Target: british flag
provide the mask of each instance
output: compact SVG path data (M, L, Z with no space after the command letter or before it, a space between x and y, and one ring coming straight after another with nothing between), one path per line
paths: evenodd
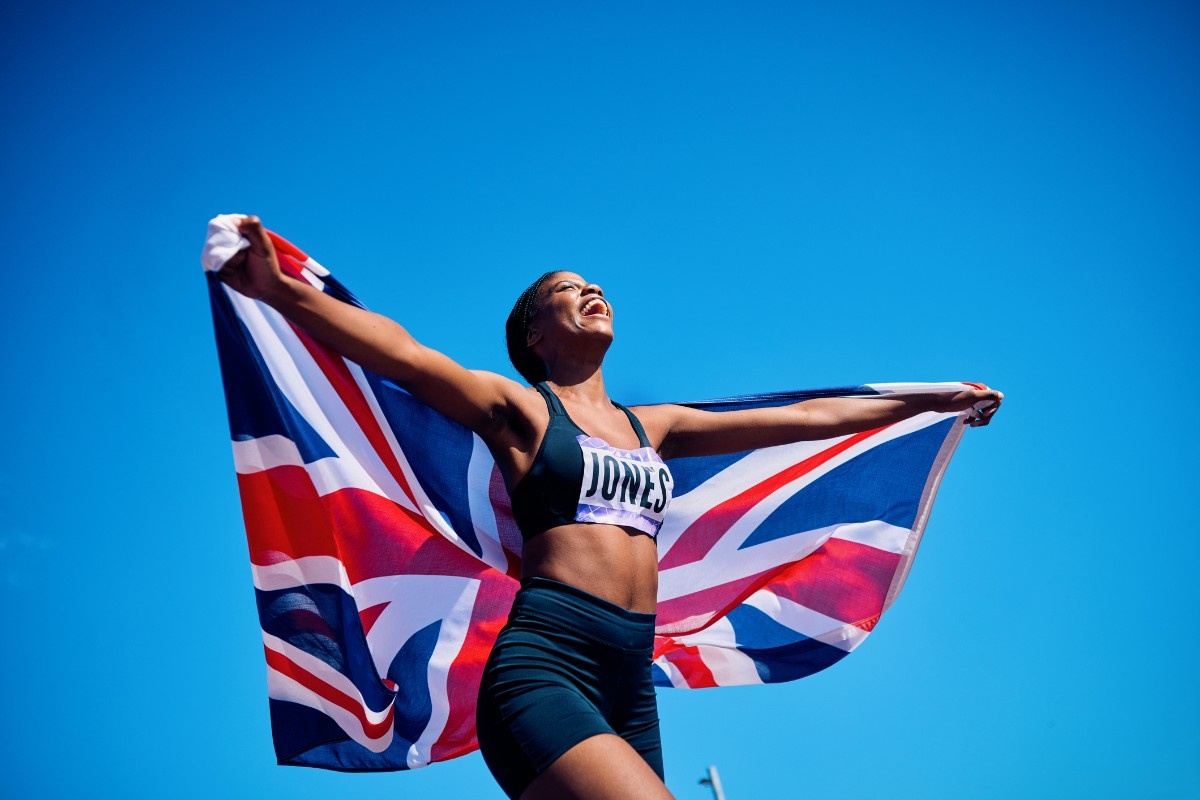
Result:
M518 586L521 545L502 478L481 439L413 399L399 387L324 348L269 307L228 289L210 273L208 282L267 668L272 728L278 763L354 771L408 769L475 750L474 703L483 667ZM897 596L911 565L941 477L964 429L956 414L927 413L900 423L846 437L712 457L674 460L675 500L659 536L660 582L654 674L658 685L688 688L789 681L828 667L859 646ZM690 404L716 412L789 403L812 397L952 391L966 384L885 384L752 396ZM271 234L285 270L345 302L359 303L327 270L286 240ZM222 263L211 247L204 258L211 270Z

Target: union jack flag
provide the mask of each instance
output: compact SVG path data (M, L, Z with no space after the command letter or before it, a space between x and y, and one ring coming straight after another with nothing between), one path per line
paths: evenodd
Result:
M518 587L521 544L502 479L483 441L382 378L333 353L267 306L226 288L210 273L208 282L263 641L274 743L279 763L352 771L408 769L475 750L474 703L484 664ZM654 672L658 685L691 688L795 680L835 664L862 642L895 599L911 566L942 475L964 429L957 414L926 413L906 421L850 436L713 457L674 459L675 499L659 536L660 582ZM967 384L881 384L743 397L690 404L716 412L791 403L808 398L958 390ZM287 241L271 233L284 270L347 303L359 303L327 270ZM211 271L233 252L214 246L212 235L203 260Z

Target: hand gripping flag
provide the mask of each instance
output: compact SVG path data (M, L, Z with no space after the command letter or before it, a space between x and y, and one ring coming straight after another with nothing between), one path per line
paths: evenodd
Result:
M475 749L474 706L482 669L518 588L521 543L502 478L481 439L412 398L397 385L338 356L270 308L226 288L212 273L247 243L236 232L236 217L219 217L211 223L205 263L267 668L273 737L279 763L355 771L407 769L458 756ZM690 688L790 681L837 663L863 641L898 594L911 565L941 477L964 429L959 414L925 413L906 421L849 436L718 456L672 460L676 497L658 539L660 578L654 670L657 685ZM878 384L744 397L690 404L716 412L786 404L809 398L956 391L967 384ZM358 301L324 268L288 242L271 233L284 271L349 304Z

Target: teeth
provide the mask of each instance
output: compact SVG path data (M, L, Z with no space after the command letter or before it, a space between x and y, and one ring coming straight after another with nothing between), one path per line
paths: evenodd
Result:
M601 299L597 298L588 302L583 309L583 315L590 315L596 305L600 306L603 314L607 316L608 310L607 303Z

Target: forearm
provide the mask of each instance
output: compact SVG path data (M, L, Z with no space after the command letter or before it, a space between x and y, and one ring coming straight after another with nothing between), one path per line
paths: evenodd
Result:
M875 397L819 398L784 406L724 412L711 412L677 406L646 407L647 417L667 430L660 440L664 457L711 455L780 445L800 441L819 440L851 435L893 424L927 411L950 412L965 410L977 402L993 400L998 404L1002 396L992 391L967 390L954 393L898 395Z
M789 407L796 412L796 433L803 439L821 439L848 435L893 424L928 411L950 411L954 394L915 394L880 397L819 398L801 402Z
M339 300L282 271L269 234L256 216L243 219L237 227L251 244L223 264L217 276L229 287L249 298L263 301L325 346L370 371L395 380L420 401L481 435L503 435L506 412L517 384L498 375L469 371L444 355L418 343L403 327L386 317Z
M402 326L387 317L338 300L306 283L292 278L285 278L272 292L261 299L311 335L322 344L371 371L403 382L415 372L424 349Z

